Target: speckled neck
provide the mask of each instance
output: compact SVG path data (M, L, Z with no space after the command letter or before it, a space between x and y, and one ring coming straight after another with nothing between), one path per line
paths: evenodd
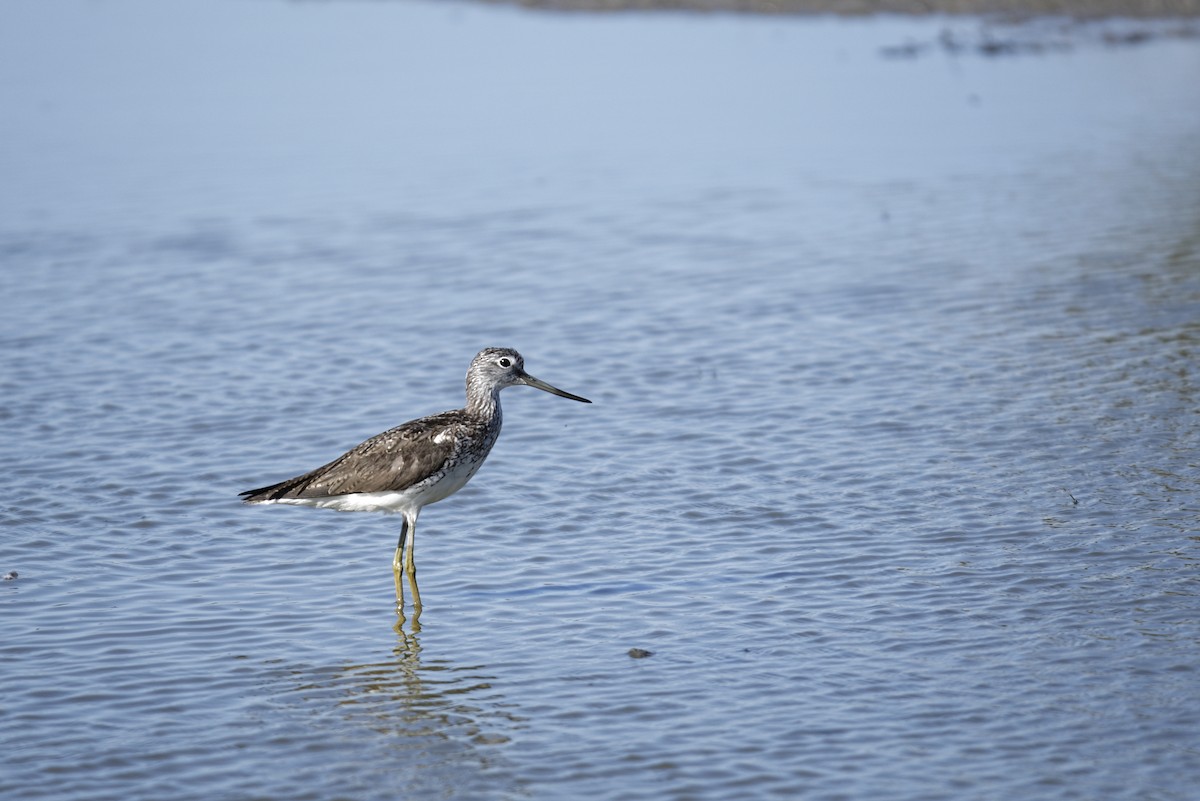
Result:
M486 376L473 371L468 373L466 383L466 410L473 415L489 419L495 418L495 424L499 424L502 414L499 398L500 387L487 380Z

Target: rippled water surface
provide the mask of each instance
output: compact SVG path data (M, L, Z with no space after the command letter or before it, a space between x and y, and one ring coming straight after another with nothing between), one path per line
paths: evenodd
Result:
M1200 313L1200 45L1184 41L1011 59L882 59L881 47L935 35L940 21L759 19L689 15L567 16L455 4L12 0L0 6L0 443L8 480L0 510L0 587L0 796L27 799L1154 799L1191 800L1200 784L1200 487L1197 371ZM505 391L506 430L484 470L457 496L425 511L416 543L425 611L395 631L390 561L399 523L389 517L239 505L236 492L300 473L402 420L460 405L467 361L486 344L519 347L531 373L596 402L588 407L522 388Z

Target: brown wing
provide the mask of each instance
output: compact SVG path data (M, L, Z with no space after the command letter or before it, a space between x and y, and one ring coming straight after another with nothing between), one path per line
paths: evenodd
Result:
M247 503L294 498L312 498L356 493L401 491L418 483L444 466L452 454L457 417L452 411L408 422L370 438L328 464L297 477L266 487L239 493ZM447 434L438 441L440 434Z

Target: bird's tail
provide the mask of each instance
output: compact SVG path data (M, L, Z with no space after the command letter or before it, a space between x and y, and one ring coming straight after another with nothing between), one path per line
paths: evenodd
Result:
M244 503L251 504L268 502L278 500L289 496L297 487L298 477L265 487L244 491L239 494Z

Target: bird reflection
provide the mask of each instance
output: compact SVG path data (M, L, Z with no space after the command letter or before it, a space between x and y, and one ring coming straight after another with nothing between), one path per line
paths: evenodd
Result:
M414 618L406 632L402 622L395 625L397 640L389 660L340 667L299 688L308 697L327 695L349 720L363 723L377 732L400 736L396 745L444 768L477 766L493 762L497 755L480 753L476 747L509 742L505 731L521 724L519 718L504 709L505 703L497 698L485 665L458 666L443 660L423 661L419 627Z
M408 620L404 612L403 593L401 571L395 571L394 576L397 601L396 612L396 620L393 629L402 643L412 639L418 652L420 643L415 643L415 635L421 631L420 618L422 608L419 602L412 607L413 614L411 620ZM410 585L414 598L420 598L416 583L415 571L404 575ZM403 630L407 621L411 633Z

